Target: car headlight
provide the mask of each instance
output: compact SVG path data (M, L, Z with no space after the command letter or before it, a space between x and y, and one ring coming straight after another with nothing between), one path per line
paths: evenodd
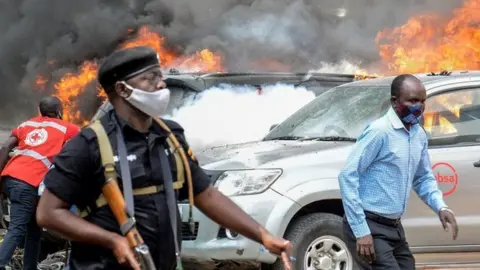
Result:
M220 175L215 183L215 187L226 196L230 196L249 195L261 193L268 189L270 185L274 183L275 179L276 181L282 173L282 169L258 169L256 170L238 170L226 171Z

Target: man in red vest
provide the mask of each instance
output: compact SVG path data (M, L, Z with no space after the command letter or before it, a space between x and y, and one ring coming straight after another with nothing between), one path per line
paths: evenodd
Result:
M5 192L11 203L10 223L2 244L0 246L0 270L4 269L11 259L15 250L25 238L24 263L24 269L36 270L39 248L41 230L36 223L35 214L38 198L38 188L53 161L53 157L59 153L66 142L79 133L80 129L75 125L62 120L63 105L57 97L50 96L42 99L39 104L40 116L29 119L13 130L10 137L0 151L0 169L1 173L0 184L0 192ZM9 153L16 147L17 149L14 156L9 160Z

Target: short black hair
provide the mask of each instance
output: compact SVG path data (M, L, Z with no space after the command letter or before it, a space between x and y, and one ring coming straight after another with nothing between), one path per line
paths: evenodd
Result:
M101 64L98 70L98 81L103 88L107 93L112 90L114 84L118 81L127 80L155 66L160 66L159 57L155 50L147 46L139 46L130 48L118 50L109 55Z
M391 84L391 96L399 97L401 90L403 87L404 82L410 79L418 81L420 81L418 78L411 74L403 74L394 78L394 79Z
M55 117L57 117L59 112L62 110L62 103L60 99L58 97L54 96L49 96L42 98L40 102L39 103L39 109L42 116Z

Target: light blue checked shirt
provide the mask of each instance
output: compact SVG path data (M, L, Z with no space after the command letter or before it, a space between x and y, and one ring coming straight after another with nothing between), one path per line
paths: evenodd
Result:
M371 234L366 221L364 211L372 212L387 218L400 218L405 211L410 192L412 187L422 200L437 213L446 205L431 168L428 152L428 141L425 131L418 125L412 126L409 132L405 127L392 108L381 118L368 125L358 139L349 157L344 168L339 176L339 181L343 203L347 219L353 232L357 238Z

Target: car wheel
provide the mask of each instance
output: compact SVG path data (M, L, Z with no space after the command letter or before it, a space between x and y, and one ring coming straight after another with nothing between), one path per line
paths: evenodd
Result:
M355 265L352 257L343 238L343 222L342 218L336 215L327 213L315 213L300 218L294 222L286 233L285 238L291 241L294 246L293 255L296 259L294 263L294 269L299 270L349 270L358 269ZM264 269L280 270L284 270L283 263L278 259L274 264L264 267Z

